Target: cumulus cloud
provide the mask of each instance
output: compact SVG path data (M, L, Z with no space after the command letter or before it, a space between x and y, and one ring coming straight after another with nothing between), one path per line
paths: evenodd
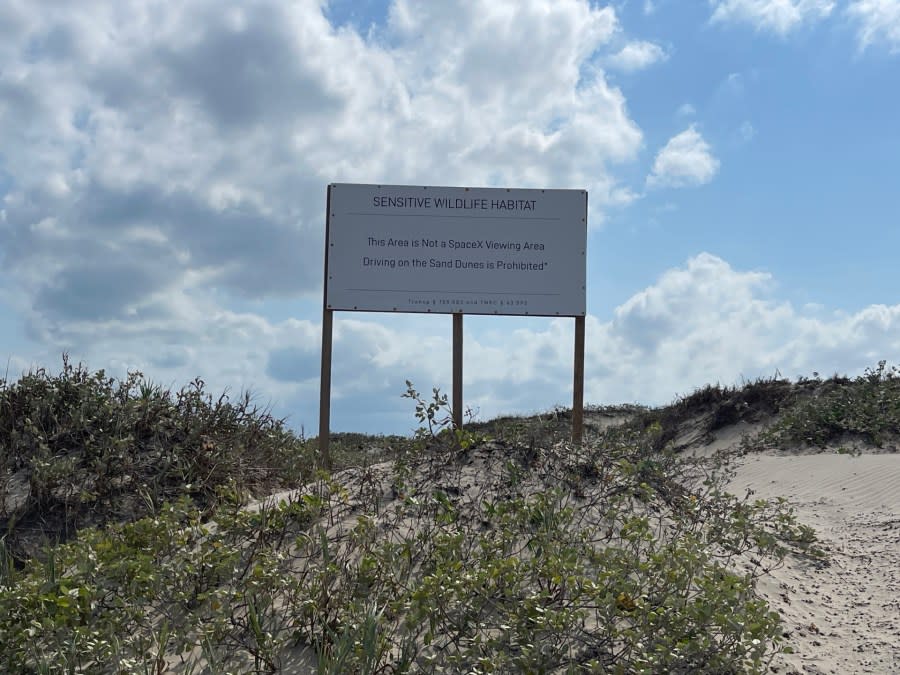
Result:
M581 0L395 0L386 24L366 33L328 23L321 2L191 0L174 4L88 0L78 3L0 2L0 301L23 323L34 350L10 358L10 371L57 362L62 349L114 374L137 368L168 387L202 376L213 391L238 386L256 390L296 427L316 420L320 326L316 317L320 306L325 185L330 181L577 187L590 190L593 224L609 209L631 203L637 194L615 179L616 164L636 160L644 140L621 91L609 83L600 65L621 29L614 10ZM768 275L735 270L716 257L702 254L622 304L610 320L588 317L588 400L661 402L704 381L760 372L864 367L897 346L900 308L871 307L846 317L808 316L772 298ZM407 377L424 389L449 386L449 332L434 327L441 317L338 318L335 322L334 427L405 432L414 424L411 406L400 397ZM488 332L467 319L466 360L467 402L488 415L568 404L571 394L571 320L495 320ZM656 157L648 186L697 185L711 180L719 166L708 144L692 126L669 141Z
M718 256L702 252L663 274L651 284L621 303L608 318L587 316L586 402L598 404L628 402L663 404L711 381L729 385L778 371L787 376L838 372L854 374L900 351L900 306L873 305L850 313L829 312L826 307L796 307L777 296L777 281L768 272L737 269ZM97 337L95 322L77 324L97 341L76 356L116 374L132 367L152 374L155 382L177 387L203 372L210 390L217 392L240 383L296 428L314 434L317 417L320 331L318 320L271 320L249 312L223 311L209 305L204 316L185 316L175 325L167 321L132 328L123 323L111 324ZM435 385L450 393L450 322L447 316L390 315L373 319L362 315L337 313L334 325L332 415L334 429L406 433L415 427L412 404L401 397L408 378L426 393ZM525 319L517 317L465 318L465 403L486 418L505 413L533 412L571 403L573 327L572 319ZM133 341L168 346L143 353L133 350ZM52 365L59 357L51 351L37 365ZM10 372L32 365L13 359Z
M607 65L612 68L626 72L632 72L646 68L656 63L666 60L668 56L663 48L651 42L643 41L635 41L627 44L619 51L606 60Z
M892 54L900 52L900 0L856 0L847 7L846 12L858 25L858 41L861 50L876 44L884 43Z
M85 3L4 3L0 10L0 175L10 178L0 183L5 270L19 287L35 335L64 335L79 320L95 320L107 330L110 322L181 321L186 305L227 307L230 301L312 296L320 289L325 185L332 180L588 188L598 223L604 208L622 204L628 188L618 184L608 167L635 158L643 137L628 114L624 97L593 63L619 27L615 11L576 0L441 2L398 0L391 5L388 26L363 36L350 27L335 28L324 16L322 3L188 1L164 8L136 1Z
M711 22L719 22L748 23L757 29L771 31L783 36L804 23L810 23L828 17L836 6L834 0L710 0L713 10Z
M671 138L656 156L651 173L647 179L647 186L651 188L662 187L676 187L697 186L710 182L719 169L719 160L713 156L711 147L693 125L686 130Z
M586 400L593 403L639 402L660 405L709 382L727 385L777 372L789 376L836 372L855 374L900 350L900 306L873 305L850 314L808 311L778 298L776 281L768 272L739 270L718 256L703 252L661 275L656 281L618 306L607 321L591 315L587 318ZM521 319L484 319L485 323L507 322L505 326L487 331L471 329L478 322L468 317L465 341L465 402L486 417L504 413L545 410L557 405L571 405L573 322L569 319L539 320L517 329ZM407 377L427 392L433 384L447 391L449 384L450 337L421 340L422 328L448 317L419 317L414 325L383 326L368 320L339 319L340 358L335 357L335 408L348 421L347 406L359 404L370 411L367 423L377 419L377 409L396 431L410 429L412 408L399 396ZM294 350L298 370L285 369L301 386L315 385L317 368L308 351ZM301 406L314 412L313 394Z
M775 297L775 280L766 272L736 270L719 257L704 253L689 260L684 266L666 272L651 286L633 296L616 309L611 322L594 324L594 338L598 347L593 357L601 372L615 374L591 377L591 399L653 401L678 393L684 393L707 382L735 383L742 377L748 378L772 374L777 370L786 375L839 371L855 373L896 352L900 344L900 333L890 333L900 327L900 306L870 306L850 315L810 315Z

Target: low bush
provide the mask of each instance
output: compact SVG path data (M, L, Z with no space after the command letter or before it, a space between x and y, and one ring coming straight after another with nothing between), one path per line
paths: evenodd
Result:
M36 553L44 543L66 541L80 528L136 519L154 513L164 503L186 495L200 508L208 508L225 494L241 501L252 495L264 495L276 487L296 485L311 477L313 462L308 445L285 428L283 422L256 406L248 392L232 400L227 394L211 397L200 378L174 393L146 380L140 372L132 372L122 381L71 363L64 357L62 371L54 375L40 368L11 383L0 380L0 529L4 534L6 551L20 563Z
M741 387L724 387L718 384L700 387L690 394L678 398L671 405L639 411L629 425L642 431L657 426L661 432L655 435L654 450L661 450L670 445L684 430L686 424L699 425L698 432L708 437L719 429L742 422L755 423L767 420L793 407L802 396L804 386L779 377L770 377L744 383Z
M312 441L296 437L244 394L235 401L207 394L199 380L172 394L133 373L119 381L65 362L60 375L36 371L0 388L1 485L26 482L25 496L0 513L0 671L12 673L316 672L321 673L762 673L783 644L779 617L756 595L756 581L793 554L822 561L814 530L797 522L788 503L735 497L724 490L729 472L727 457L688 458L673 451L673 430L701 409L708 426L789 410L803 420L819 414L780 381L760 381L738 391L709 387L663 411L628 408L629 423L590 433L582 447L569 445L566 413L452 428L446 397L436 389L427 401L408 383L407 392L422 428L414 439L336 435L337 463L358 465L332 474L320 470ZM842 427L887 434L896 430L897 374L880 366L847 391L811 383L824 410L841 410ZM303 486L284 499L245 506L249 497L296 485ZM793 420L772 432L791 439L799 428Z
M779 617L755 594L755 582L792 552L816 556L814 532L796 523L787 503L743 500L724 492L725 460L695 460L657 449L659 426L640 432L625 427L613 429L579 448L561 442L538 447L474 438L432 428L392 463L360 467L332 475L320 472L289 499L244 510L236 500L218 499L203 508L185 496L134 522L86 530L19 569L8 564L0 580L0 669L10 673L57 672L277 672L289 665L299 672L340 673L462 672L479 673L761 673L782 644Z
M874 368L867 368L863 375L850 379L837 376L821 382L816 379L814 391L790 409L761 437L762 441L781 447L806 446L825 447L831 443L842 442L847 437L860 439L866 443L880 447L886 442L900 440L900 370L895 366L888 367L884 360Z

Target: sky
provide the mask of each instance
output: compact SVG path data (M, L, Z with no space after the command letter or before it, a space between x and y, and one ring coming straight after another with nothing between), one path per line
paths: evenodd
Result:
M631 0L607 3L578 0L186 0L176 3L159 0L3 0L0 9L0 342L9 381L38 366L58 372L62 355L117 376L136 369L154 382L174 389L202 377L212 393L247 391L300 433L317 434L326 188L332 182L414 185L584 189L589 192L585 396L587 404L664 404L709 382L731 386L758 377L857 374L900 351L900 0ZM450 392L451 317L337 312L334 323L332 430L407 434L417 425L404 383ZM571 406L574 321L570 319L467 316L465 322L464 401L481 419Z

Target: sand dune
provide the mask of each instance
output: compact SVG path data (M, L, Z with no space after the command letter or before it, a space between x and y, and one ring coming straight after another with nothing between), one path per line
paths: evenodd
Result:
M388 447L384 438L353 435L344 468L247 507L310 498L310 511L301 509L278 526L279 517L235 521L234 532L213 541L215 521L198 526L206 513L190 515L190 536L171 548L151 536L123 545L115 527L108 539L90 539L92 556L102 550L120 556L122 550L141 550L160 555L152 560L167 575L153 578L162 604L150 604L127 583L117 599L137 612L149 612L151 627L159 617L178 616L177 631L189 637L154 657L153 667L170 673L205 667L210 654L248 672L261 650L249 628L247 597L261 597L275 610L266 616L279 641L271 643L281 673L317 672L320 656L327 661L341 650L314 649L317 631L344 629L335 644L354 646L360 623L339 623L355 616L337 603L358 601L361 588L370 597L365 608L389 630L405 619L401 603L389 619L381 611L392 604L394 593L409 599L408 607L415 607L414 631L430 612L435 598L466 610L454 620L473 635L519 637L508 625L469 623L470 595L483 603L471 616L493 619L535 597L553 605L560 618L578 616L570 612L575 601L588 610L580 625L552 634L573 641L565 647L583 663L586 658L609 658L608 646L625 642L616 629L621 624L656 630L660 623L629 621L640 600L656 619L684 607L673 601L695 594L705 615L711 606L730 601L717 583L731 575L713 574L711 596L697 580L697 547L712 547L712 551L732 551L727 542L714 538L734 502L718 498L722 467L732 470L728 489L739 497L787 500L800 523L814 528L823 556L789 556L765 577L753 550L727 557L727 565L749 566L758 590L784 622L766 629L767 648L772 630L781 630L793 653L775 655L768 668L779 675L880 673L900 675L900 369L883 372L883 366L859 379L803 380L797 384L771 379L751 383L739 390L707 386L663 409L647 409L636 405L589 409L585 416L586 443L581 449L569 444L571 416L564 409L530 418L505 418L475 427L464 446L440 441L424 448L410 442ZM15 527L19 552L37 549L80 523L114 524L125 514L138 517L127 483L97 477L98 466L87 452L72 452L66 439L87 437L82 428L57 430L49 436L56 443L58 466L78 466L78 483L49 478L33 468L49 466L33 445L22 443L0 469L0 514L6 543ZM44 566L35 566L38 583L10 595L1 615L19 641L0 653L8 672L21 672L15 659L46 652L52 662L69 664L72 624L60 624L59 634L31 630L45 612ZM574 539L589 547L654 542L654 536L624 538L626 527L653 512L652 531L659 541L670 533L691 535L694 547L674 547L690 563L655 579L653 566L628 563L665 560L654 547L637 548L636 558L614 559L613 572L594 581L594 563L546 567L579 560L604 560L570 544ZM193 586L223 593L199 608L209 616L233 622L216 645L198 643L203 613L185 613L182 587L187 561L201 545L216 571L214 582L204 577ZM79 587L103 590L98 636L118 626L104 617L120 613L106 598L123 573L115 565L94 565L95 556L70 565ZM702 642L698 632L725 626L734 640L750 640L754 627L726 618L720 622L674 635L681 643L665 643L659 654L695 669L713 659L685 661L680 648ZM245 465L259 471L272 459L271 447L231 465L205 487L231 490L234 472ZM138 445L126 464L133 490L163 456ZM440 535L440 549L435 544L427 555L432 568L446 559L458 565L441 567L434 577L441 584L415 595L426 558L418 555ZM259 571L277 566L272 594L253 586L251 596L233 592ZM461 639L433 645L417 632L410 643L417 649L429 646L428 659L462 645ZM493 566L486 577L459 572L485 549ZM184 466L207 462L210 440L178 457ZM561 490L566 499L548 506L524 499ZM192 511L168 511L166 527L181 528ZM128 643L137 664L153 631ZM368 574L375 563L401 569L401 577ZM619 588L641 569L652 571L627 593ZM540 623L523 614L523 636L543 635L532 628ZM64 504L67 520L47 518L50 506ZM521 644L493 651L500 658L521 653ZM135 434L113 439L110 447L130 447ZM458 579L471 585L447 593L444 583ZM369 547L365 574L360 561L359 540ZM78 656L89 670L97 664L92 651ZM794 447L799 442L833 443L831 448ZM553 595L533 593L535 587L558 585ZM230 554L246 555L246 563L231 568ZM82 488L113 487L101 498ZM305 596L328 562L320 588ZM502 538L508 547L496 551L488 544ZM600 645L594 652L573 651L586 644ZM636 642L632 654L642 658L645 645ZM866 442L876 438L889 444L884 450ZM67 589L58 607L72 607ZM298 619L309 631L297 639ZM20 597L32 598L20 616ZM285 618L283 607L303 610ZM614 631L596 642L595 637L611 626ZM545 555L543 542L560 548ZM507 557L526 560L506 567ZM599 590L596 595L581 594L580 588ZM167 593L170 580L181 595ZM230 508L217 512L234 521ZM231 449L232 425L224 439ZM711 539L697 539L698 533L711 533ZM9 575L7 578L30 580L31 576Z
M750 490L752 498L773 499L785 497L795 509L799 522L813 526L828 560L820 562L789 556L781 567L759 580L758 591L783 618L786 641L795 653L776 656L769 669L782 675L846 675L860 673L900 674L900 453L883 451L857 443L852 446L855 454L841 453L836 449L746 452L741 441L758 433L765 425L738 423L706 435L699 420L692 419L684 424L684 431L675 441L680 451L693 456L710 458L719 453L730 454L735 472L728 489L740 497ZM587 415L588 425L595 433L629 420L630 415ZM471 483L489 482L485 473L473 465ZM303 663L306 656L293 653L287 658ZM301 673L305 665L291 671Z

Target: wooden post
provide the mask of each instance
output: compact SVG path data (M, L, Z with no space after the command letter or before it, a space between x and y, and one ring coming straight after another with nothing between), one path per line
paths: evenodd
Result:
M572 422L572 442L577 445L581 445L583 438L583 412L584 378L585 329L585 316L576 316L575 321L574 369Z
M319 452L325 467L330 470L332 466L330 451L330 408L331 386L332 342L333 311L326 308L323 312L322 329L322 346L320 384L319 437Z
M330 242L331 196L332 187L330 184L327 189L323 295L322 341L321 352L320 391L319 426L319 451L321 460L329 471L332 467L330 448L330 413L332 354L333 312L327 303L328 299L328 291L329 271L328 267Z
M452 345L452 412L454 428L461 429L463 417L463 313L453 313Z

